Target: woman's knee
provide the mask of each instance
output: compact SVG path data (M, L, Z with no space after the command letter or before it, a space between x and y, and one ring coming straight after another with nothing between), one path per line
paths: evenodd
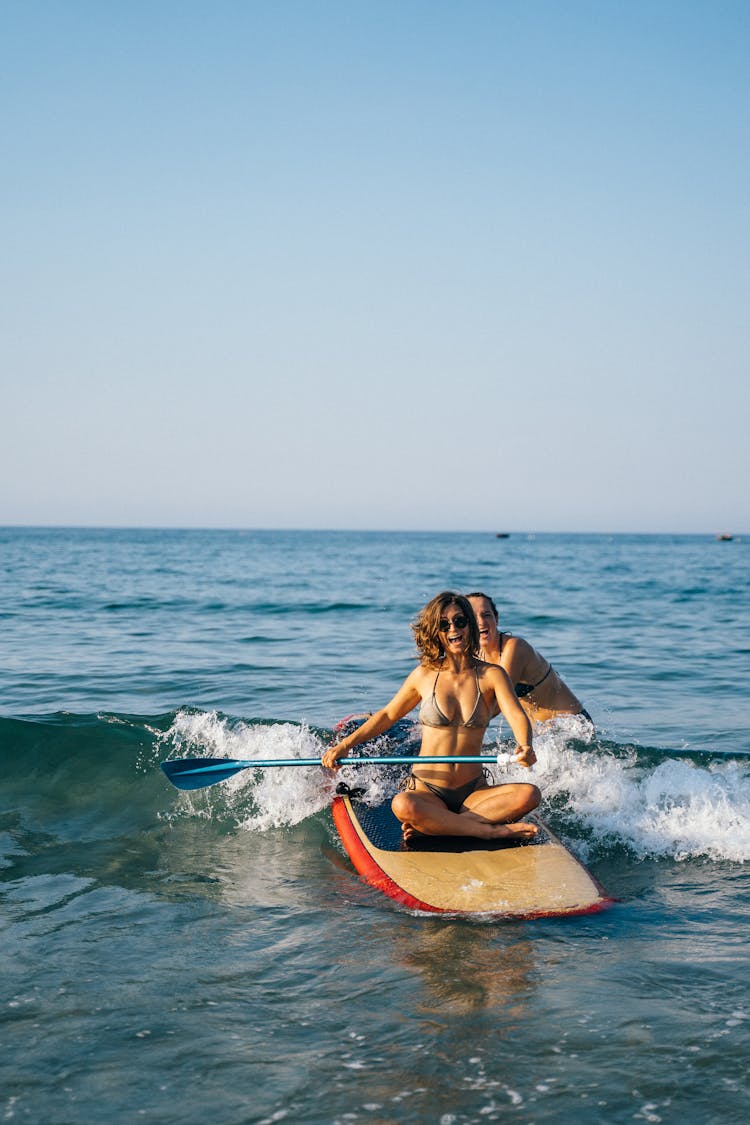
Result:
M398 819L403 821L409 819L413 812L413 803L412 795L408 792L404 791L400 791L392 799L391 807L394 814Z
M524 791L523 796L524 802L526 807L524 811L529 812L538 807L541 801L541 791L537 786L529 783L520 783L522 784L518 787Z

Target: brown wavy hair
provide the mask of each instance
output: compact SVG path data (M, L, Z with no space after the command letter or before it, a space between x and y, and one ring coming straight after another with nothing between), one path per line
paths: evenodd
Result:
M413 631L421 665L428 667L438 667L444 657L445 653L440 637L439 622L450 605L456 605L467 618L468 624L467 652L474 657L478 656L480 645L479 632L472 606L465 596L451 591L444 591L433 598L424 606L411 626Z

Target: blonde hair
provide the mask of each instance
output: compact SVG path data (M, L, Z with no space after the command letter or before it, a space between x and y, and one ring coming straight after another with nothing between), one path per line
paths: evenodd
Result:
M473 610L467 598L460 594L449 591L444 591L433 598L424 606L411 626L413 631L420 662L424 667L438 667L446 654L440 636L439 624L449 606L456 605L468 620L468 637L465 651L472 656L478 656L480 641L478 628Z

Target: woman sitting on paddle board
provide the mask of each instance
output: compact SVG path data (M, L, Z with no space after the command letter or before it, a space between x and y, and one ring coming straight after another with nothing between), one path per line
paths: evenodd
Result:
M489 721L500 712L507 719L517 743L516 760L527 768L537 761L532 746L531 727L505 671L478 658L479 634L472 607L465 597L448 591L435 596L421 611L412 627L420 661L390 702L365 721L358 729L327 749L322 758L323 765L332 768L356 746L384 733L419 704L422 729L421 756L478 756ZM405 841L415 834L483 837L529 838L537 833L536 825L517 822L541 802L538 787L525 783L491 784L478 764L425 763L415 765L400 792L393 798L392 809L402 824Z
M532 723L544 722L562 715L580 716L594 734L593 720L550 663L527 640L498 630L498 611L493 599L480 591L467 595L478 624L480 643L479 654L482 660L501 667L507 672L522 707Z

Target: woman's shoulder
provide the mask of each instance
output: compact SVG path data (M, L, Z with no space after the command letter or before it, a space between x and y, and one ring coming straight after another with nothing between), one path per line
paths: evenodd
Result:
M432 681L439 671L439 666L435 666L429 663L420 663L413 668L405 682L415 685L420 685L428 680Z
M392 700L410 698L416 700L423 695L426 690L427 677L430 672L421 665L417 665L405 678Z
M514 683L522 680L529 675L540 659L539 655L532 645L521 636L510 636L503 646L501 662Z
M475 666L480 681L490 683L499 680L507 680L508 676L506 670L499 665L477 658Z
M532 645L524 638L520 636L504 632L503 637L504 639L502 648L503 654L507 653L509 655L515 653L531 654L535 651Z

